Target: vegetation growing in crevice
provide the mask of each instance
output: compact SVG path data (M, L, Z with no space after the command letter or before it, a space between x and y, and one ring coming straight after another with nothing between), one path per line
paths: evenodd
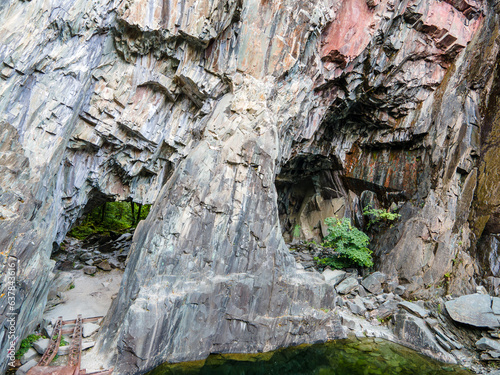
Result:
M401 215L392 211L389 209L376 209L369 205L363 209L363 215L368 217L369 219L367 226L367 229L370 229L373 225L378 224L392 225L393 222L398 219Z
M31 347L34 342L42 338L46 338L46 337L40 334L31 334L21 341L20 347L18 351L16 352L15 357L16 359L20 359Z
M105 235L109 234L110 232L121 233L137 226L138 222L145 219L149 213L151 205L137 205L132 202L107 202L98 207L94 208L78 225L74 227L68 232L68 236L80 239L84 239L92 234L99 233Z

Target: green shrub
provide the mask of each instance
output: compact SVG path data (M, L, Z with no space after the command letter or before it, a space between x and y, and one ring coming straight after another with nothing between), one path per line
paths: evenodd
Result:
M391 212L390 210L382 209L374 209L369 205L363 209L363 215L368 216L370 219L367 225L368 230L371 226L380 222L391 223L402 216L397 213Z
M328 218L324 220L328 228L328 234L324 239L322 246L331 248L338 254L333 257L329 257L317 260L318 264L328 265L334 268L343 268L353 266L369 267L373 266L373 262L371 254L373 252L368 248L369 242L369 238L365 233L352 226L349 219L345 218L341 220L334 218Z
M41 338L45 337L39 334L31 334L21 341L20 347L18 351L16 353L14 358L19 359L28 351L32 344L34 342Z

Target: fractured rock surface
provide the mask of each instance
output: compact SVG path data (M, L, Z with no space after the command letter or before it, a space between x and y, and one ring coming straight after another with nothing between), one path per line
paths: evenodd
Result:
M362 227L363 198L400 207L401 220L378 236L374 246L380 270L409 284L406 292L426 294L449 272L458 276L449 289L460 294L474 289L475 257L465 251L484 230L495 231L496 206L488 203L496 157L486 150L483 168L476 168L481 149L483 105L490 109L498 50L498 8L482 1L342 1L332 0L264 2L251 0L181 1L174 3L156 0L55 0L51 2L6 0L0 4L0 240L3 270L10 255L18 259L16 311L18 315L17 336L26 336L40 320L52 279L50 256L77 218L106 200L125 200L154 204L148 218L135 231L122 285L99 333L97 345L122 374L144 372L164 361L197 360L212 352L269 350L287 345L338 338L344 334L337 317L320 309L334 308L335 288L316 273L299 271L284 241L296 224L307 238L324 234L323 218L334 215L346 216ZM468 220L478 180L479 190L473 212L482 218L471 230ZM5 330L0 331L2 359L8 346ZM487 111L486 122L494 127L497 111ZM0 299L2 322L8 305Z

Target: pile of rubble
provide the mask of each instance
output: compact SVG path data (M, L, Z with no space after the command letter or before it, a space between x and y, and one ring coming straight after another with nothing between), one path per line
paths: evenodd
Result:
M85 273L91 275L96 273L98 268L104 271L109 271L112 269L119 269L124 270L126 261L129 251L134 229L124 234L117 234L111 233L105 236L99 234L91 235L82 241L69 237L65 239L56 253L52 257L56 262L56 270L66 271L70 271L74 269L83 269Z
M357 337L379 337L408 346L426 355L448 363L457 363L467 367L479 374L495 374L500 375L500 371L488 369L487 364L491 361L500 360L500 298L478 293L453 299L449 296L431 301L406 301L403 297L406 289L395 280L380 272L375 272L365 277L359 276L356 271L350 272L326 269L322 274L325 280L334 285L337 293L336 304L344 328ZM485 293L485 288L478 288L479 292Z

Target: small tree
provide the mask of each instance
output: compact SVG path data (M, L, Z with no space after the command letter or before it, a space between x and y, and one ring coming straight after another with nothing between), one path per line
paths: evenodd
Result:
M340 220L336 218L328 218L324 220L328 228L328 234L324 239L322 246L331 248L338 254L333 257L329 257L321 259L316 259L319 264L327 265L336 268L342 268L350 266L370 267L374 265L371 254L373 252L368 248L369 242L369 238L365 233L352 226L350 221L347 217Z

